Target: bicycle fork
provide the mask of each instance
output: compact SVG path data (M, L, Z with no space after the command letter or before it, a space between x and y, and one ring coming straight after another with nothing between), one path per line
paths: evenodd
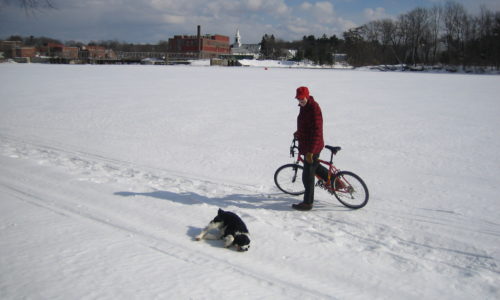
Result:
M297 175L299 167L297 163L293 168L294 172L292 179L292 183L295 183L297 179Z

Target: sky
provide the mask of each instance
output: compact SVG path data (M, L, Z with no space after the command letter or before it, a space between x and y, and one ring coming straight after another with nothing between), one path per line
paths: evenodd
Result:
M29 13L14 4L19 0L0 0L0 39L14 35L58 38L62 42L71 40L83 42L112 40L134 43L156 43L167 40L175 35L196 35L197 25L201 25L202 34L220 34L229 36L232 41L238 28L243 43L259 43L265 33L287 41L298 40L307 35L330 36L335 34L340 37L344 31L376 19L393 18L408 12L417 7L431 7L437 4L443 4L446 0L329 0L209 0L50 0L55 9L39 9ZM464 6L469 13L477 15L482 5L493 11L500 11L500 0L454 0Z

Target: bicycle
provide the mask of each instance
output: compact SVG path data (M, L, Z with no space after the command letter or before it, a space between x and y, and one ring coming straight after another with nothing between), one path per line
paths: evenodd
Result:
M352 209L358 209L363 207L367 204L369 197L368 189L365 183L359 176L352 172L348 171L342 171L333 165L333 156L337 154L342 147L325 145L325 148L331 151L331 157L329 162L324 160L319 159L320 165L316 174L317 181L316 185L335 196L337 200L345 206ZM292 195L300 195L305 192L302 179L303 166L299 164L304 162L303 155L298 154L297 158L293 163L284 165L278 168L274 175L274 180L277 187L285 193ZM297 140L293 139L290 149L290 153L291 157L295 157L295 153L298 148L296 144ZM323 165L328 167L326 169Z

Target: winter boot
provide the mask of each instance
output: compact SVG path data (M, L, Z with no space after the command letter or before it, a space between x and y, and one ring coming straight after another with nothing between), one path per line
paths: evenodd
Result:
M312 209L313 205L312 204L304 203L306 202L302 202L298 204L294 204L293 203L292 208L300 211L308 211Z

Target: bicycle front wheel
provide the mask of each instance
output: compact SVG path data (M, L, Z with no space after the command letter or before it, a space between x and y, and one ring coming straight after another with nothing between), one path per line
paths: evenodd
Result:
M364 207L367 203L369 198L369 194L368 189L366 185L362 179L357 175L351 172L347 171L339 171L332 180L332 189L333 193L339 202L340 202L345 206L354 209L358 209Z
M276 185L279 189L285 193L293 195L302 195L305 191L302 181L303 166L296 164L287 164L282 166L277 169L274 175L274 180Z

